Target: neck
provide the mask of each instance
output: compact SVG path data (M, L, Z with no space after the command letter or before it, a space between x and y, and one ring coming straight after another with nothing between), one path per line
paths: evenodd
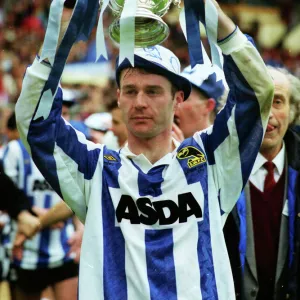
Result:
M161 133L157 136L149 138L143 138L137 137L130 133L128 136L128 146L130 151L137 155L142 154L153 164L163 157L167 154L173 151L175 147L172 142L171 130L167 130Z
M269 161L273 161L273 160L276 156L278 153L277 154L273 154L264 152L259 152Z
M126 145L127 139L118 139L118 143L119 147L120 148L124 147L125 143Z
M212 125L212 123L209 118L209 116L205 122L201 122L201 126L198 127L202 129L199 130L201 130L205 129Z
M265 149L262 147L261 146L260 153L269 161L273 161L273 160L277 155L280 151L282 147L282 144L281 146L276 148L270 149Z

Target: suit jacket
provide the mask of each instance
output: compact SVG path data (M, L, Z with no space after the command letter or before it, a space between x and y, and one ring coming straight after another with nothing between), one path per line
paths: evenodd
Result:
M16 218L21 211L26 210L31 211L31 204L29 200L24 193L24 192L17 188L13 182L4 172L0 162L0 210L5 210L12 218Z
M281 221L280 234L274 294L274 300L292 299L296 300L300 299L299 263L300 247L300 185L299 181L300 159L300 138L298 134L292 130L288 130L285 136L286 152L286 165L287 169L285 181L284 203L287 198L288 201L289 216L282 214ZM258 292L259 287L257 277L256 263L254 243L254 238L252 221L251 204L249 184L246 184L245 188L232 212L229 216L224 227L224 233L230 259L234 278L237 299L246 300L255 300ZM244 210L238 206L244 200ZM246 249L241 246L243 237ZM245 222L243 226L242 222Z

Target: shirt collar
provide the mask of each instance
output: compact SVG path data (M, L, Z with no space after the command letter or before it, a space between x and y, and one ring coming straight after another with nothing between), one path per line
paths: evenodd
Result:
M283 145L280 151L273 160L273 162L280 176L283 173L285 157L285 145L283 142ZM252 175L253 175L261 168L262 168L264 163L268 161L267 160L261 153L258 153L257 157L254 164L251 174Z
M180 143L176 139L172 138L172 142L175 147L175 149L171 152L167 154L155 163L153 164L149 161L147 157L142 153L138 155L133 153L129 148L127 142L126 144L120 151L120 153L130 159L133 159L139 166L144 165L147 169L150 168L160 165L170 165L174 156L177 152L177 148L179 147Z
M280 175L282 174L284 169L285 163L285 145L283 142L283 146L282 148L275 158L273 159L273 163L274 163Z

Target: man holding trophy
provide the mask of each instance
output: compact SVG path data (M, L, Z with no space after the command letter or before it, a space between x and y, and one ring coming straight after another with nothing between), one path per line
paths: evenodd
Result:
M90 143L61 117L62 95L59 81L69 50L80 34L88 31L86 25L93 1L77 0L70 23L68 18L73 12L65 8L62 14L62 25L57 28L67 28L64 37L57 36L58 46L53 55L48 51L52 35L46 33L43 49L26 73L21 94L16 107L17 122L22 139L37 166L51 185L85 225L81 254L79 284L79 299L131 300L170 299L196 300L201 299L235 299L233 279L222 230L225 219L237 200L248 178L261 143L268 118L273 96L273 83L261 58L251 42L222 11L217 2L212 2L218 13L217 37L224 56L226 77L230 90L226 105L216 118L214 125L179 144L172 136L172 126L175 110L189 96L191 85L181 74L179 59L170 50L158 45L135 49L131 59L126 56L116 64L116 79L119 87L117 93L118 103L128 130L128 144L117 152L108 149L103 145ZM120 31L122 45L122 27Z

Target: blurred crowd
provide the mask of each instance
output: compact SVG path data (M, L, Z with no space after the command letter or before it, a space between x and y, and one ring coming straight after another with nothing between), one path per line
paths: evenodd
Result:
M295 53L283 46L285 36L293 29L300 25L300 2L293 0L278 0L274 1L268 0L222 0L218 2L226 6L227 5L238 4L242 6L247 7L250 9L257 7L256 11L259 15L259 10L269 10L270 15L272 9L276 9L278 12L278 20L281 24L281 26L285 28L279 39L271 46L265 47L264 43L260 43L258 36L259 31L264 23L262 19L263 17L257 19L252 22L250 28L243 28L243 32L248 32L255 40L262 56L267 64L278 67L285 67L289 69L289 71L298 76L300 75L300 52L298 51ZM241 26L243 20L238 16L234 17L235 22ZM272 35L276 36L275 31L279 29L274 25ZM297 39L295 37L295 43L297 43ZM296 34L299 38L299 33Z

